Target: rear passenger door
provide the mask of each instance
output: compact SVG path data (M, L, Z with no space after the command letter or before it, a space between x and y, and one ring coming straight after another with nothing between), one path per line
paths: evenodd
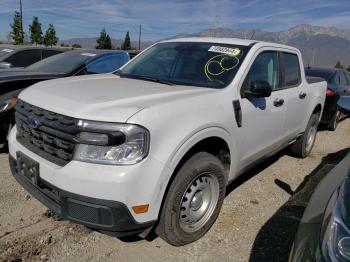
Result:
M305 118L308 117L307 114L308 103L310 96L307 89L307 86L302 84L301 73L302 65L301 65L297 53L281 52L280 53L281 81L282 82L281 89L283 90L285 97L286 109L285 128L286 132L283 138L286 140L295 138L298 134L304 131L305 127Z

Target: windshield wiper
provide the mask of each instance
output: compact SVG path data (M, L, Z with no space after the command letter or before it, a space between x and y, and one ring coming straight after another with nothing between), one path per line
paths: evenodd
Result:
M116 71L115 73L121 77L122 78L130 78L135 79L148 81L160 83L172 86L175 85L175 84L169 81L147 76L137 75L128 74L124 74L120 72Z

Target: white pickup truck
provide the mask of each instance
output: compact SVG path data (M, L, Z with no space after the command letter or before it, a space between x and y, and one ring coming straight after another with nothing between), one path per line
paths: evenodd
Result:
M38 83L21 93L16 108L16 124L9 136L9 160L13 175L23 187L60 216L108 234L120 236L135 234L145 237L152 229L167 242L177 246L187 244L200 238L208 231L218 217L225 195L226 186L244 172L288 145L297 157L306 157L312 150L326 95L326 82L316 79L306 80L300 52L295 48L277 44L247 40L210 38L188 38L160 42L147 49L115 73L111 74L67 78Z

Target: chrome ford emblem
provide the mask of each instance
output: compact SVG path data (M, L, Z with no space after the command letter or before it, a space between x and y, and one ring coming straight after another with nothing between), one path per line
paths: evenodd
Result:
M30 127L35 129L36 128L38 127L40 123L39 120L38 120L32 116L28 116L27 118L27 122Z

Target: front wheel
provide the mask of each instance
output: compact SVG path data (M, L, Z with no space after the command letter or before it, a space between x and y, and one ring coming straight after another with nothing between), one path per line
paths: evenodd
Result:
M227 179L223 165L217 158L210 154L205 152L200 152L191 157L180 169L176 175L169 189L164 202L160 217L159 224L156 229L157 234L171 245L178 246L184 245L195 241L202 237L210 228L216 220L219 214L225 195Z
M308 156L311 152L315 142L316 138L319 120L319 115L317 114L313 114L310 119L308 123L305 131L302 136L301 136L292 144L291 149L292 153L296 156L302 158L304 158Z

